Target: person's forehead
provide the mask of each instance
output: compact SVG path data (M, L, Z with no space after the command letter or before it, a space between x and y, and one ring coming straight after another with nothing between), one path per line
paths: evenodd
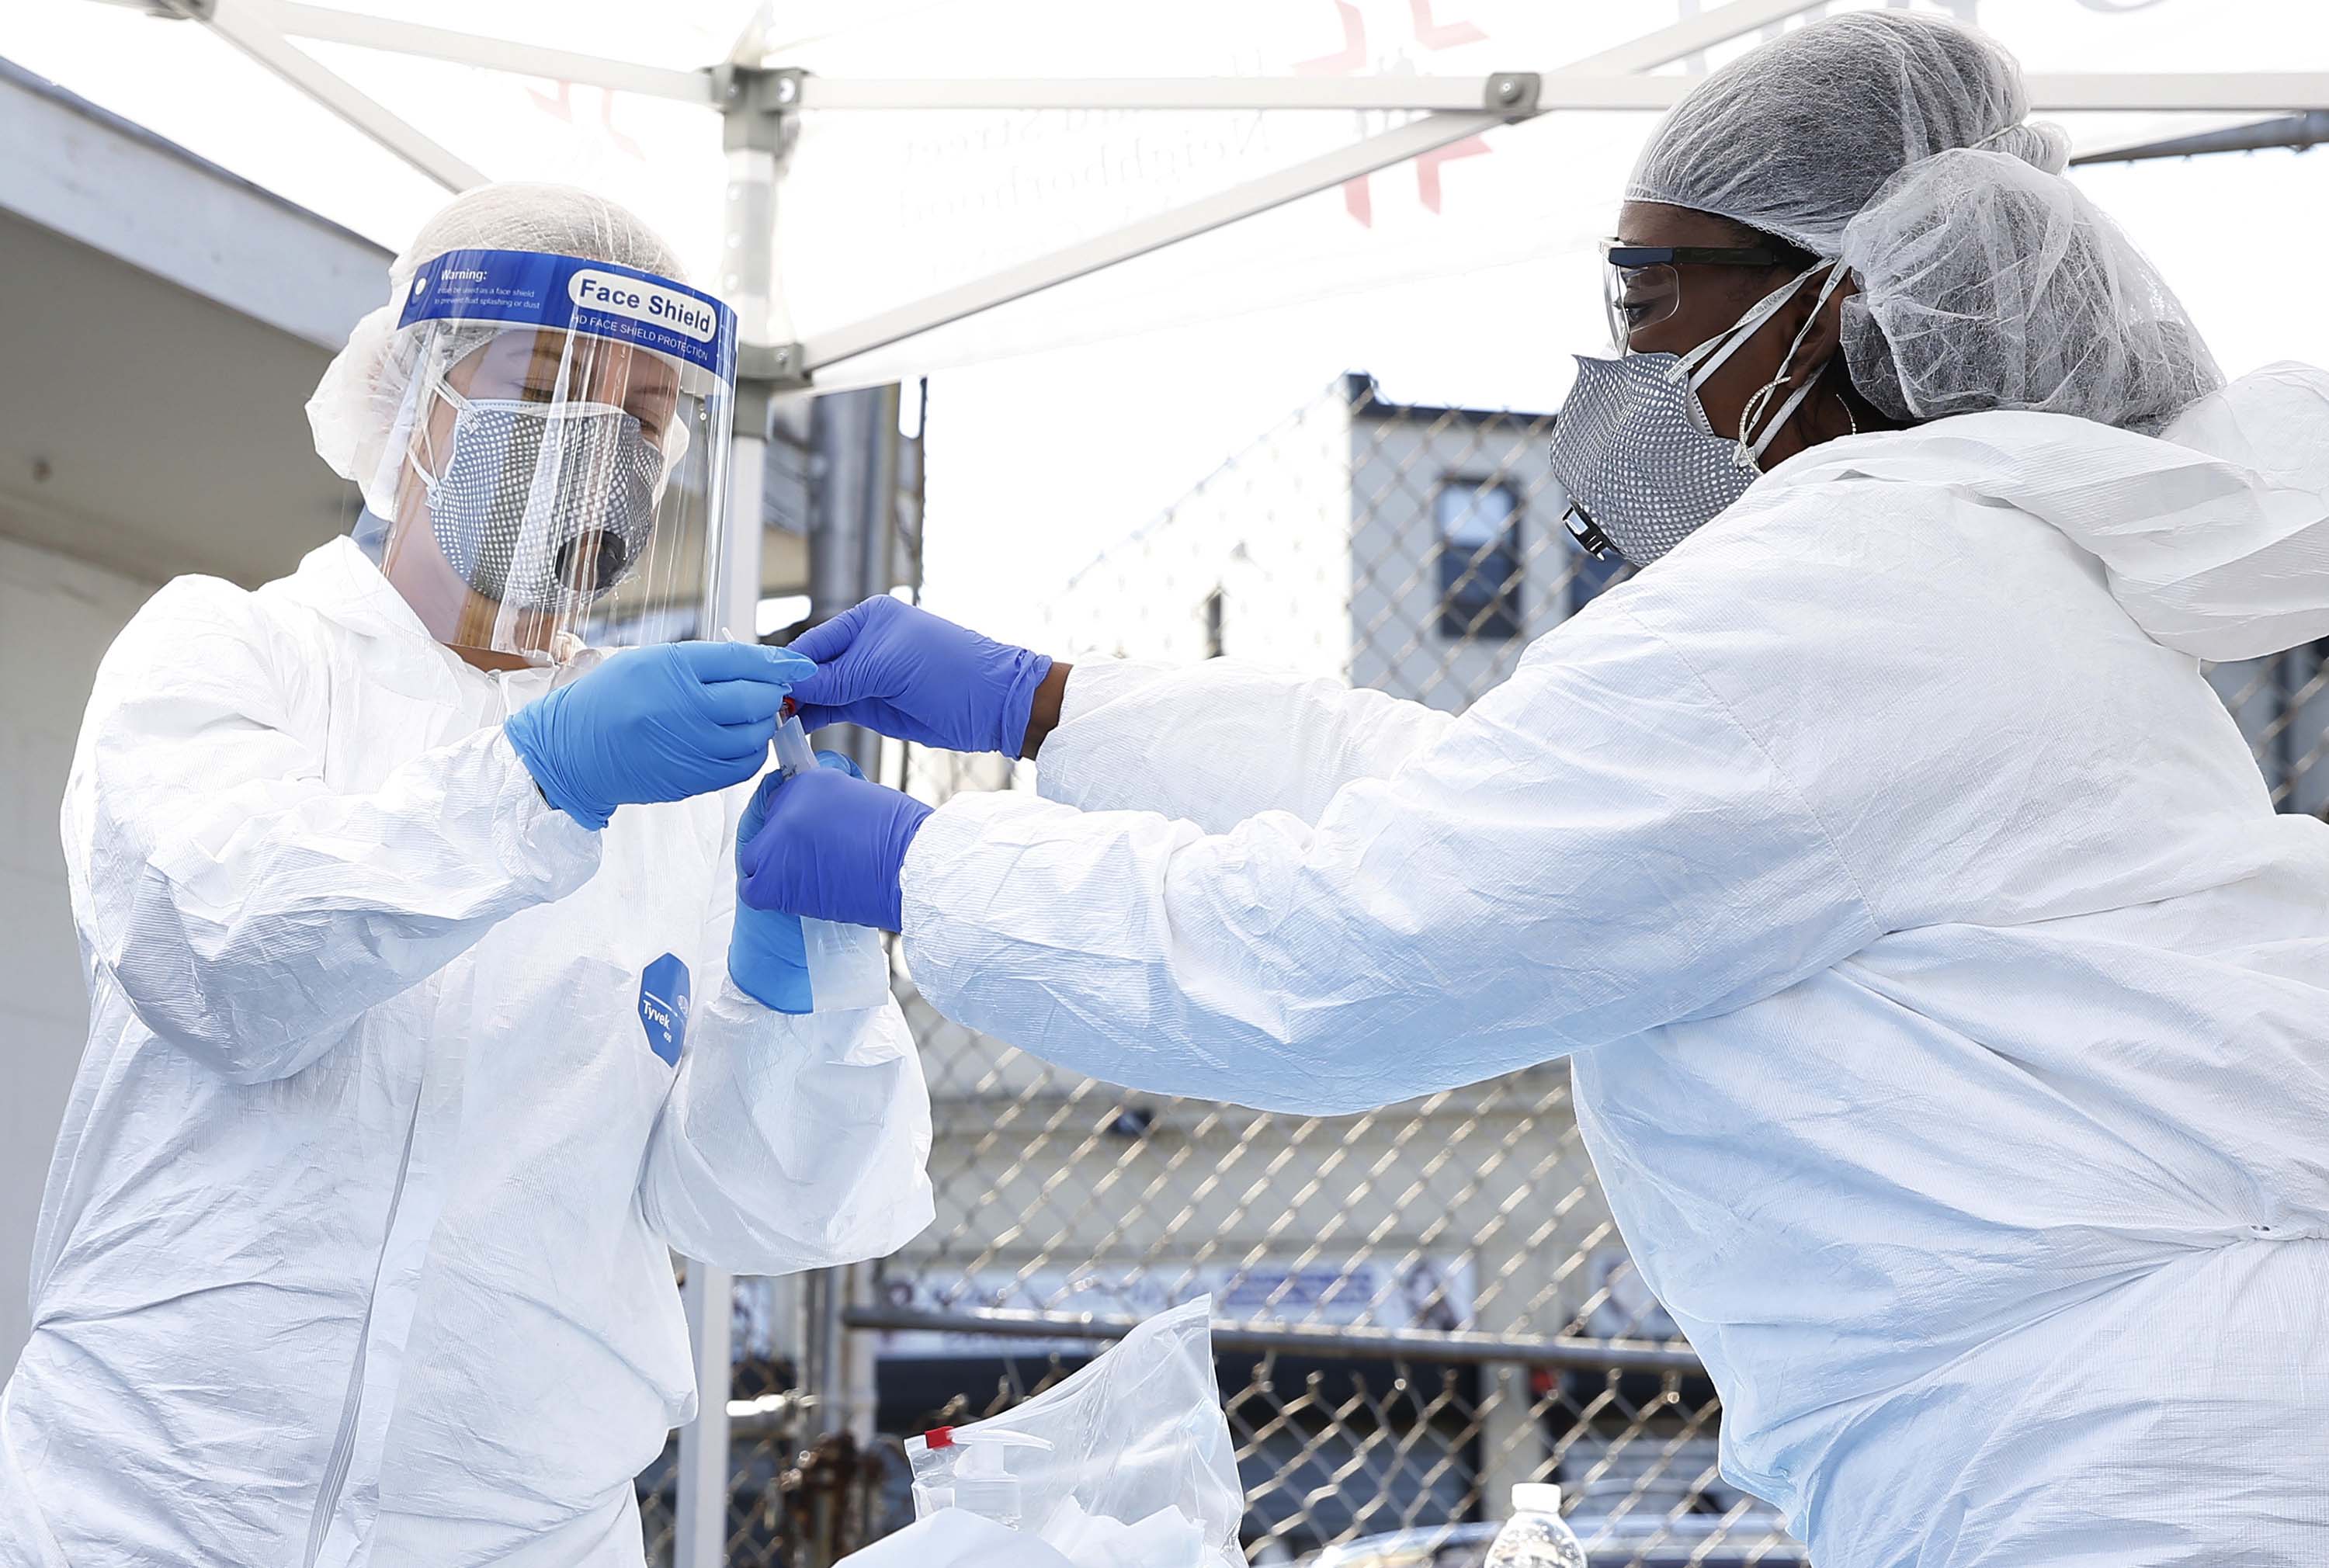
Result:
M1739 226L1728 220L1696 210L1657 202L1636 201L1625 202L1618 210L1617 238L1627 244L1702 247L1734 247L1741 243Z

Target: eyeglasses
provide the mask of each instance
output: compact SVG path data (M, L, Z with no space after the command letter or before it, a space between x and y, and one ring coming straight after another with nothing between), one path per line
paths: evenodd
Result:
M1708 265L1765 268L1783 266L1785 258L1773 249L1757 247L1683 247L1627 245L1613 239L1603 241L1605 304L1613 346L1622 352L1627 351L1632 333L1671 317L1679 307L1682 289L1677 266Z

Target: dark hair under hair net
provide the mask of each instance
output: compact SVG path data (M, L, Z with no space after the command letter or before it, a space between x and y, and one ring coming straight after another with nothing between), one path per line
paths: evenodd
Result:
M1905 420L1991 409L2038 409L2152 430L2222 380L2181 304L2124 234L2062 175L2069 142L2060 127L2029 121L2016 61L1992 39L1940 17L1886 10L1848 14L1794 29L1752 50L1690 92L1667 117L1643 152L1625 195L1718 215L1846 264L1861 291L1844 303L1845 358L1854 385L1877 407Z

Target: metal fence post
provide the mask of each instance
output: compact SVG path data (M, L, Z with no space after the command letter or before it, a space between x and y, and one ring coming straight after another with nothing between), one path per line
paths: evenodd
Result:
M776 182L791 137L790 111L797 98L797 78L789 73L730 70L718 83L730 178L725 221L725 262L719 288L738 314L741 341L726 510L717 539L704 635L755 638L760 593L764 493L773 397L797 380L788 349L770 343ZM726 1562L731 1477L729 1413L734 1282L729 1271L690 1259L683 1287L698 1399L697 1417L679 1432L674 1546L674 1568L719 1568Z
M810 618L821 622L868 596L895 587L900 389L891 385L819 396L810 410L811 484L808 543ZM808 1442L831 1433L848 1432L862 1441L872 1440L872 1394L870 1366L860 1366L843 1319L853 1290L853 1270L822 1270L802 1281L799 1316L801 1380L810 1398L804 1437ZM869 731L840 725L819 732L818 746L848 755L869 777L880 777L881 737Z
M847 1333L847 1315L864 1304L865 1286L872 1273L869 1266L860 1264L843 1271L835 1307L835 1329L843 1338L835 1373L841 1409L829 1427L847 1432L861 1451L874 1442L878 1397L873 1339L869 1336Z
M898 386L891 385L818 396L810 413L812 491L808 546L811 619L823 621L863 598L898 586L891 580L895 554L900 395ZM819 746L846 754L870 776L878 776L879 737L853 727L834 727L820 734Z

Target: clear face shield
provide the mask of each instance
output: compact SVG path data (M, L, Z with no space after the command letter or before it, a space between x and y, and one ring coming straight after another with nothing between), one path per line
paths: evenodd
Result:
M387 514L367 519L360 540L434 637L455 649L531 664L564 664L582 652L710 635L728 476L736 336L733 313L712 296L639 270L529 251L456 251L433 258L415 272L389 362L406 376L403 398L380 473L364 491Z

